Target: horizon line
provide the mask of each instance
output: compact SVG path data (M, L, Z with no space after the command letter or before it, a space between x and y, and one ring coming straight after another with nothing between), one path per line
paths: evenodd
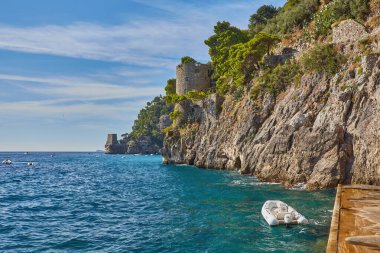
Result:
M19 151L6 151L0 150L0 153L19 153L23 152L34 153L53 153L51 152L60 153L86 153L91 152L95 153L96 152L100 153L101 152L105 152L105 150L101 150L83 151L71 151L65 150L67 151L57 150L50 150L32 151L25 150Z

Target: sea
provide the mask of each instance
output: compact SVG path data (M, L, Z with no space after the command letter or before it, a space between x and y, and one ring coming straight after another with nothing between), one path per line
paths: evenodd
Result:
M105 155L101 153L10 153L0 153L0 161L9 158L13 161L12 165L0 165L0 252L171 252L232 252L324 252L326 246L334 201L335 192L331 190L317 191L308 191L301 188L287 189L280 185L261 182L253 176L242 176L238 172L200 169L192 166L170 165L162 165L162 157L158 155ZM308 225L285 227L269 227L261 215L261 208L265 201L272 199L281 200L294 207L311 221Z

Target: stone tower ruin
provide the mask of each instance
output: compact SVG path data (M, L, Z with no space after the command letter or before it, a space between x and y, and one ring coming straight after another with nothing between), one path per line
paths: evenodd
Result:
M107 144L109 145L113 144L117 144L119 143L117 138L117 134L108 134L107 139L106 146Z
M196 91L204 91L208 90L211 86L211 82L210 78L212 73L211 64L206 64L196 63L190 62L192 63L185 63L181 64L176 67L176 92L179 96L185 94L189 91L195 90Z

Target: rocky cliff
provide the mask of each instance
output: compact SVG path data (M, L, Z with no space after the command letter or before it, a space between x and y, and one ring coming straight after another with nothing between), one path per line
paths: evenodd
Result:
M116 134L110 134L116 137L116 141L109 142L109 137L105 145L105 153L108 154L157 154L161 152L161 147L159 146L148 136L141 137L136 140L129 140L128 138L120 139L122 140L117 140Z
M173 109L173 105L165 102L161 95L148 102L145 107L141 109L136 120L135 120L130 133L123 134L123 139L118 140L116 134L109 134L105 146L105 154L157 154L161 152L162 144L164 137L162 131L164 129L172 124L169 114Z
M359 63L350 68L350 61L334 76L329 78L321 74L309 74L302 77L300 84L289 86L286 91L277 96L267 94L259 104L247 94L238 102L229 95L224 98L213 95L198 102L184 101L177 104L176 109L181 115L166 136L162 152L165 162L189 164L205 168L238 170L243 174L254 175L263 180L281 182L288 186L303 183L310 189L335 187L338 183L359 183L380 185L380 61L379 54L371 54L367 55L356 52L358 44L344 44L338 45L344 53L360 57Z

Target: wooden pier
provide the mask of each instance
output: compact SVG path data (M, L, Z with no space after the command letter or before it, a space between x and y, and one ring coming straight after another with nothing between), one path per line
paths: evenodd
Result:
M351 252L355 253L376 252L380 252L380 187L376 186L362 185L338 185L330 231L326 253L342 253Z

